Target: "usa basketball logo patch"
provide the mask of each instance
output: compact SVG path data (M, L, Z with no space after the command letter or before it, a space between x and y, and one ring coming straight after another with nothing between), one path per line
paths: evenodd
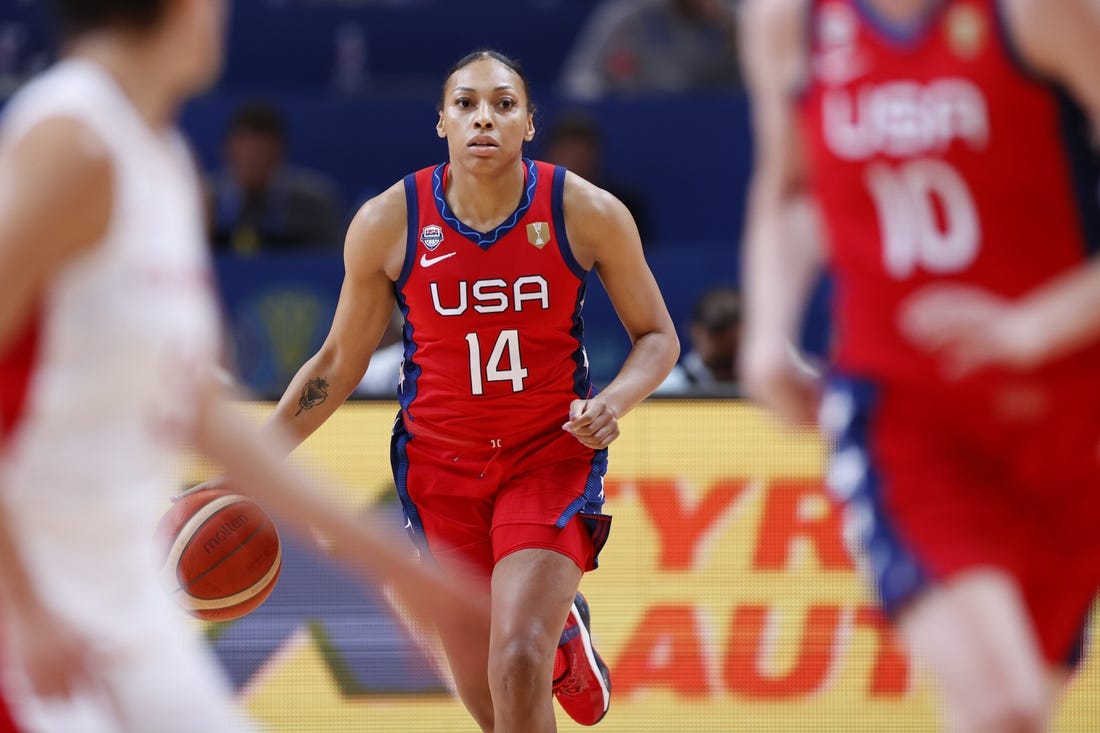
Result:
M443 232L441 227L437 225L427 225L422 228L420 234L420 241L429 251L433 251L443 242Z

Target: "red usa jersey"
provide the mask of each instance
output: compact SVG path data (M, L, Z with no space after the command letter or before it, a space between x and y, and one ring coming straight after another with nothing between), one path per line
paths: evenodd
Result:
M1082 263L1099 241L1096 166L1086 142L1087 120L1062 91L1030 73L1018 60L996 0L946 0L936 3L911 27L899 28L878 17L867 0L812 0L810 14L808 82L800 101L799 116L813 177L811 187L823 210L836 281L837 364L841 370L878 379L911 382L939 381L930 359L910 346L897 329L898 305L915 290L937 280L973 284L1010 297L1019 295ZM1045 373L1084 376L1100 369L1100 351L1095 349L1051 365Z
M476 232L452 213L444 197L448 164L426 168L404 178L408 215L406 259L395 287L398 303L405 317L404 338L405 356L398 396L411 434L432 434L497 446L558 429L567 420L570 401L589 394L588 362L582 344L581 310L587 273L574 258L566 234L562 202L566 169L524 159L525 183L521 200L512 215L490 232Z

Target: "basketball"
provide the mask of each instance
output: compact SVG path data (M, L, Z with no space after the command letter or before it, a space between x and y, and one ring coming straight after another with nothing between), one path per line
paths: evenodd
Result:
M264 510L251 498L216 489L205 489L182 497L163 515L155 531L166 550L163 573L171 594L181 606L196 617L211 621L228 621L242 617L257 608L271 593L279 576L282 560L280 539L275 524Z

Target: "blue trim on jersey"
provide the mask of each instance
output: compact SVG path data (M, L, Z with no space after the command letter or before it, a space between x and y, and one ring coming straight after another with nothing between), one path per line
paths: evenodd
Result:
M583 512L587 514L601 514L604 501L603 479L607 471L608 459L608 453L606 448L594 452L591 464L591 469L585 484L584 492L567 507L555 522L555 526L561 529L579 512Z
M415 504L407 491L409 462L406 447L412 437L405 426L402 413L398 413L394 423L390 448L390 456L391 468L398 496L401 502L406 522L406 530L421 552L430 554L422 522Z
M432 172L432 189L437 208L441 217L455 230L478 245L481 249L486 250L515 228L532 204L538 181L537 168L533 160L524 158L523 163L526 168L526 182L519 205L507 219L491 231L483 233L473 229L461 221L451 210L446 201L443 177L445 164L441 164Z
M394 286L399 290L403 288L414 266L418 247L419 217L419 198L414 174L409 174L403 179L407 213L406 250L401 272Z
M569 334L577 341L577 349L573 352L572 357L576 365L574 372L574 393L583 400L590 396L591 384L589 367L583 341L584 325L581 315L586 293L586 284L588 272L577 261L573 253L567 234L564 215L564 188L567 170L561 166L555 166L552 181L551 204L557 243L560 255L565 263L580 281Z
M400 277L394 284L395 300L403 317L403 342L404 346L402 370L402 378L398 387L398 399L403 410L408 411L417 394L417 381L423 369L413 360L417 347L412 326L408 319L409 307L403 292L404 287L415 263L418 239L419 218L418 194L414 173L404 178L407 213L407 230L405 259Z
M563 203L565 192L565 168L557 164L553 170L553 185L550 190L550 209L553 213L553 228L558 240L558 250L563 261L581 283L576 289L576 303L573 308L573 326L569 330L569 335L576 339L576 349L573 353L573 362L577 365L573 372L573 394L586 401L592 390L592 380L588 368L588 356L584 349L584 320L581 316L581 310L584 306L584 296L587 289L588 272L573 255L573 249L569 242L569 234L565 234L565 207Z
M583 281L587 275L587 271L577 262L569 242L565 223L563 199L564 195L564 188L567 170L561 166L555 166L552 180L551 203L551 209L553 213L554 225L558 247L562 258L576 276Z
M581 399L589 399L591 388L591 381L588 360L583 340L584 325L581 313L583 307L586 291L586 282L582 280L577 291L577 297L572 317L572 326L570 330L570 336L576 340L577 346L572 355L573 360L576 365L574 372L574 393Z
M874 418L879 397L877 385L871 382L834 375L830 380L822 405L823 425L833 439L833 451L827 483L832 493L845 503L846 520L859 528L859 538L874 584L886 613L891 616L928 585L930 576L898 535L884 510L883 482L874 466L871 445Z
M398 399L402 409L409 414L411 421L416 418L411 412L411 406L417 396L418 386L418 379L422 372L422 368L414 359L418 346L415 340L414 330L408 318L409 308L406 298L401 291L395 289L395 298L404 320L403 333L404 350L403 354L402 377L398 386Z
M949 4L949 0L931 0L928 7L923 10L914 21L907 23L896 23L885 18L870 4L870 0L854 0L855 7L864 22L892 43L901 46L914 46L925 38L933 26L941 10Z
M1100 187L1100 160L1089 142L1090 126L1088 117L1077 103L1060 87L1054 87L1052 91L1056 95L1059 111L1060 136L1070 171L1072 188L1085 248L1083 255L1090 256L1100 253L1100 203L1097 198Z

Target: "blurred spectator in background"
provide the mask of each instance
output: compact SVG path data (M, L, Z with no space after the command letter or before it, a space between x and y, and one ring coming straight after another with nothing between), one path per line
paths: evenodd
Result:
M603 4L595 9L564 64L561 86L564 95L575 99L592 100L612 94L731 90L740 86L737 44L737 0L603 0Z
M343 206L335 183L320 173L286 165L286 126L282 115L275 107L263 102L250 102L239 108L231 120L223 145L224 169L213 175L210 182L209 203L211 237L216 251L248 255L263 251L335 251L339 249L343 233Z
M603 165L603 134L598 122L586 112L574 110L563 113L557 118L547 134L542 159L564 167L612 194L628 207L637 225L644 245L649 245L650 221L649 207L644 195L633 186L606 176Z
M697 392L736 391L738 383L735 367L741 332L741 296L735 288L722 286L705 291L696 302L689 326L689 349L658 389L657 394L686 394Z

